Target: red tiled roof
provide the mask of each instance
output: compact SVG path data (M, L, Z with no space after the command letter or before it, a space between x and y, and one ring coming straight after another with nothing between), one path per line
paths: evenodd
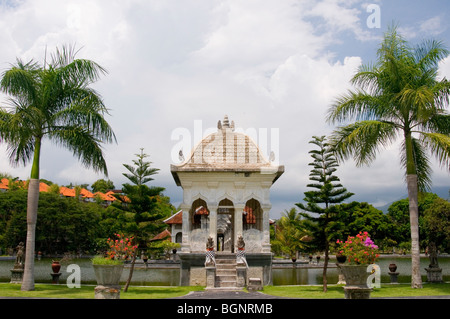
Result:
M0 180L0 189L9 189L8 185L9 183L8 179L4 178L5 179Z
M180 211L176 213L170 217L163 221L167 224L182 224L182 210L180 210Z
M66 197L75 197L75 191L76 190L72 189L63 186L61 187L60 188L60 194Z
M39 187L39 191L42 192L48 192L50 187L50 186L47 185L47 184L40 182Z
M100 196L101 199L105 201L114 201L117 199L109 193L109 192L105 194L100 192L96 192L95 194L94 192L94 196Z
M165 239L163 238L169 237L169 240L171 240L171 235L170 231L168 231L167 229L157 235L153 238L152 237L151 241Z
M89 191L83 188L82 190L81 188L80 194L85 198L92 198L94 197L93 193L92 193Z

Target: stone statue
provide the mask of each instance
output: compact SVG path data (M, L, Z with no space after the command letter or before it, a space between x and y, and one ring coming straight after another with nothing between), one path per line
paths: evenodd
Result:
M437 249L435 243L431 241L428 247L429 257L430 261L429 268L439 268L438 261L437 253Z
M21 241L17 247L16 246L17 252L16 258L15 262L14 269L23 269L24 267L24 243L22 242Z
M242 264L246 266L248 269L248 266L245 255L245 243L243 237L240 235L239 237L238 235L237 246L238 249L236 257L237 264L242 265Z
M215 266L215 258L214 245L214 241L212 237L209 237L206 244L206 256L205 265L206 267L211 266Z
M242 236L240 235L238 238L237 245L238 249L243 250L245 250L245 243Z

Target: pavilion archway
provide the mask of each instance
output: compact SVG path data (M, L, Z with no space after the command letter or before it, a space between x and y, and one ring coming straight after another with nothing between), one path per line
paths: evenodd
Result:
M227 198L220 200L217 211L217 251L230 252L234 252L234 220L235 210L233 202Z

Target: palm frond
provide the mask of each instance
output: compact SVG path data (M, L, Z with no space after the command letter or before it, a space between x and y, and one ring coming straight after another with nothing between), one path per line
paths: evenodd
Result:
M2 78L0 82L0 88L4 93L26 100L31 104L36 101L39 95L38 88L38 83L40 76L40 72L36 63L31 60L27 63L23 63L19 58L16 64L2 74Z
M106 162L103 155L102 142L94 136L91 132L84 128L79 126L65 126L63 127L56 128L47 134L56 144L64 147L73 152L74 154L85 167L91 167L96 171L98 171L108 175Z
M382 146L386 146L391 144L397 136L397 128L394 124L380 121L361 121L342 127L340 127L332 133L329 140L333 146L338 159L347 159L351 157L355 158L357 166L359 166L371 163L375 158L379 148Z
M444 167L450 170L450 134L433 133L429 133L421 132L421 141L431 152L437 159L440 164ZM448 116L447 119L448 122Z
M329 109L326 116L326 122L331 123L342 122L350 120L354 120L358 121L365 120L374 120L384 118L386 113L386 108L390 105L385 95L372 95L363 90L357 90L355 91L349 91L345 94L338 97Z

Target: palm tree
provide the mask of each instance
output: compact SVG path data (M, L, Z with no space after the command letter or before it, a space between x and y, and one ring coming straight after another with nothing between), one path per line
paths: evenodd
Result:
M56 50L48 65L45 61L43 66L32 60L26 63L20 59L1 75L0 89L9 96L9 106L0 109L0 141L7 143L10 162L14 165L32 163L28 193L27 218L26 259L22 286L21 290L34 290L34 256L35 232L39 193L39 167L42 141L46 138L59 145L71 150L85 166L107 174L107 168L101 145L102 143L115 141L115 134L103 116L108 112L99 94L89 86L107 71L93 61L82 59L75 59L76 51L71 47L65 47Z
M295 207L285 211L277 222L277 229L274 244L280 247L281 251L289 255L290 258L293 259L297 257L297 252L301 249L305 249L307 244L301 240L309 234L303 225L302 216L297 212Z
M378 59L375 65L362 66L350 82L360 88L342 96L330 107L327 119L329 123L352 121L356 122L337 128L332 135L332 143L336 150L339 159L354 158L358 166L372 163L380 147L386 147L398 138L402 138L401 151L401 164L405 171L408 192L411 232L412 276L411 287L421 289L418 218L418 192L429 189L431 185L431 170L428 149L443 166L450 167L450 116L445 109L449 103L450 85L447 79L437 80L438 62L449 54L442 43L433 40L427 41L412 49L393 26L385 35L378 52Z

